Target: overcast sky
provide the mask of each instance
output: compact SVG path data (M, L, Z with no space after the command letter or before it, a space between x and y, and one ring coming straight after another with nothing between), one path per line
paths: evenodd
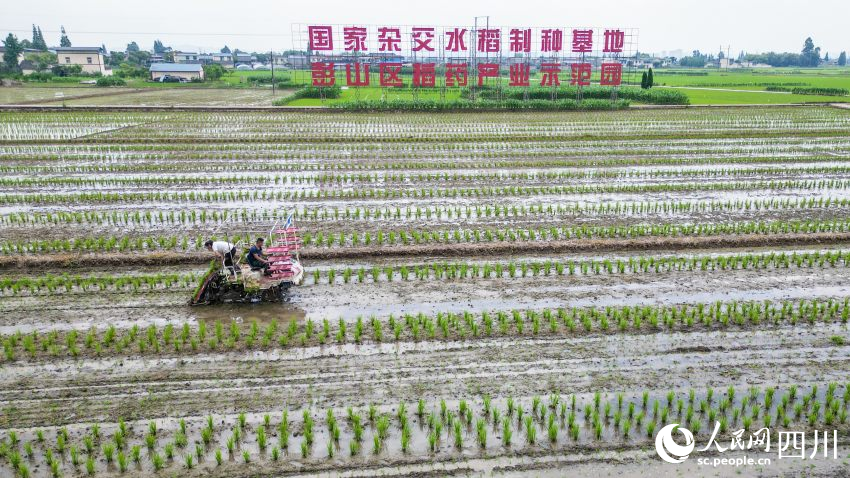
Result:
M420 0L416 1L316 0L297 1L269 0L234 1L230 0L146 0L142 1L100 0L46 0L24 1L1 0L0 30L4 38L10 30L20 38L30 38L32 23L40 25L49 46L58 45L60 25L64 25L74 46L106 45L109 50L123 50L128 42L136 40L143 49L151 49L155 38L177 49L196 51L216 51L224 44L247 51L282 51L293 47L290 31L290 23L354 23L384 25L469 25L475 15L490 15L491 24L502 26L561 26L632 27L640 29L640 51L655 53L698 50L715 53L730 44L733 57L740 52L788 51L799 52L806 36L812 36L816 44L833 57L843 50L850 50L850 0L589 0L585 1L499 0Z

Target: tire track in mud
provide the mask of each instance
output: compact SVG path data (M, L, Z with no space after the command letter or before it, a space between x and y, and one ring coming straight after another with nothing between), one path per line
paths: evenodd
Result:
M847 331L841 324L820 324L803 328L726 332L707 331L540 339L517 337L471 341L370 346L330 346L261 353L212 354L170 359L107 359L7 365L1 380L0 407L14 411L18 423L43 423L46 410L63 410L65 417L55 417L56 423L105 417L166 416L275 409L285 403L296 405L313 400L320 406L343 406L462 396L529 396L557 390L563 393L588 393L605 390L638 394L649 387L666 389L744 384L802 384L846 379L846 370L850 369L850 347L832 346L829 336Z

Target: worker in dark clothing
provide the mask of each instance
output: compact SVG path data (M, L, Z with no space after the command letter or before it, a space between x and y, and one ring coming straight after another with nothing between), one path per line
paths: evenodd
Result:
M258 238L254 246L249 249L247 259L252 271L257 271L262 270L266 275L270 274L268 270L270 263L267 257L263 253L264 238Z

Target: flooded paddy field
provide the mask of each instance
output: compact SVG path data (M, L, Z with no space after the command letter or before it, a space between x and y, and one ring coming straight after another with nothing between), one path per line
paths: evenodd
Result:
M850 111L826 107L661 110L602 113L346 114L278 112L7 112L0 123L0 476L428 476L701 475L696 458L773 458L771 466L710 468L718 476L841 476L849 474L850 429ZM286 303L192 307L187 304L212 258L201 245L210 236L253 242L242 230L257 219L285 219L291 212L300 230L305 277ZM656 433L671 422L688 429L701 449L715 432L726 445L738 429L745 438L765 427L775 444L783 431L837 430L837 459L776 460L776 450L697 451L681 466L662 462L653 446Z

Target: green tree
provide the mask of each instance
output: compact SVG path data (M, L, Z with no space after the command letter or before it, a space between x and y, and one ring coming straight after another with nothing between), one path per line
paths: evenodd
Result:
M42 46L44 50L47 50L47 45L44 36L40 27L40 25L37 29L38 34L39 38L39 42L40 46Z
M203 65L204 75L206 80L214 81L218 80L222 77L225 72L224 68L218 64Z
M839 56L837 62L839 66L846 66L847 56L845 51L842 51Z
M647 89L648 80L648 76L646 71L645 70L642 74L641 81L641 88L643 89Z
M229 54L231 54L232 53L230 49L226 44L220 51L220 53Z
M107 62L109 66L114 67L118 67L122 62L126 61L126 54L123 52L111 51L107 58Z
M41 72L50 69L53 65L57 64L57 55L46 51L45 52L31 53L26 54L25 58L33 63L36 71Z
M73 45L72 44L65 31L64 26L61 26L60 30L61 30L60 46L63 47L70 47Z
M32 48L42 51L46 51L47 47L46 43L41 33L41 29L34 24L32 26Z
M647 75L647 88L652 88L654 85L654 79L653 72L652 68L649 68Z
M134 41L127 45L126 51L129 53L138 52L140 51L138 44Z
M11 33L9 33L4 41L5 50L3 56L4 64L10 69L15 71L19 70L18 58L23 49L16 36Z
M816 67L820 62L820 47L815 47L812 38L808 37L804 42L804 46L801 52L800 62L800 66L805 66Z

